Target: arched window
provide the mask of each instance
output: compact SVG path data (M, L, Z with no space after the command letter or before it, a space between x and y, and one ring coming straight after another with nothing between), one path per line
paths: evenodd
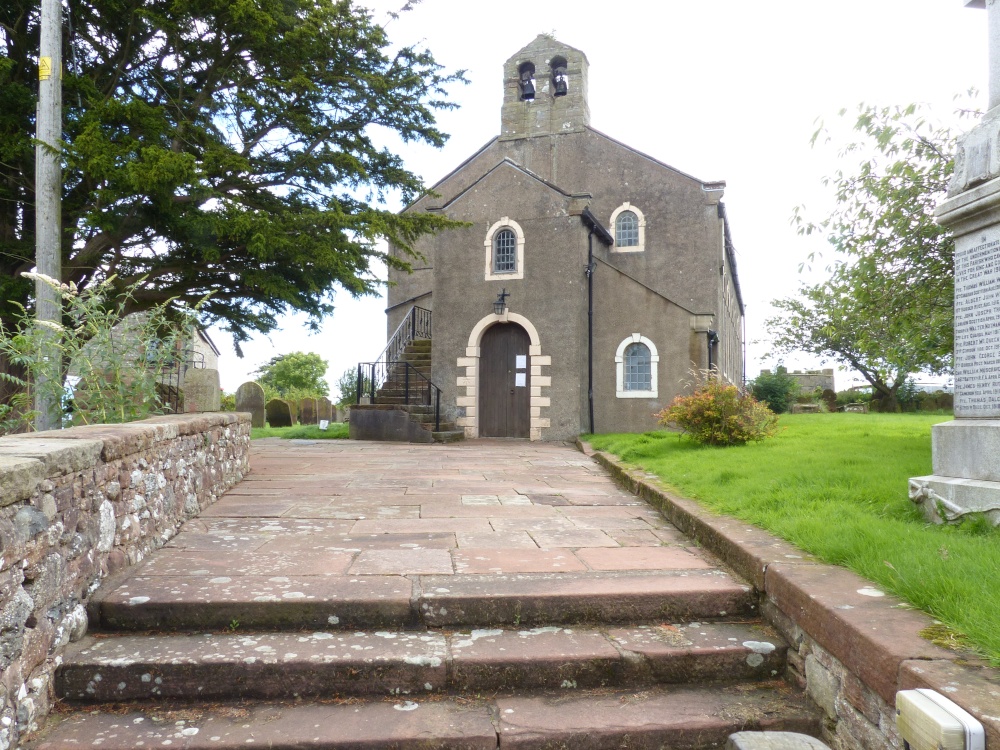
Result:
M658 398L658 367L659 357L656 347L652 341L638 333L633 333L619 344L615 355L616 369L616 398Z
M524 246L525 240L523 230L516 222L507 217L503 217L489 228L484 239L484 280L507 280L524 278Z
M640 252L645 250L645 219L643 213L636 207L627 202L617 208L611 215L612 232L615 239L613 251L620 252Z
M619 214L616 220L615 235L615 245L619 247L631 247L638 246L639 242L639 223L636 215L633 211L627 210Z
M644 343L632 343L626 347L624 355L624 369L623 390L628 391L651 391L651 354L649 348Z
M505 228L495 234L493 240L493 273L514 273L517 269L517 239L515 233L510 229Z

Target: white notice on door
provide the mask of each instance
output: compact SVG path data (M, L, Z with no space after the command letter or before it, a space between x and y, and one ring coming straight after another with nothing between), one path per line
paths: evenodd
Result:
M526 387L526 373L519 372L515 374L515 387Z
M526 359L527 359L526 355L516 355L516 369L526 369Z

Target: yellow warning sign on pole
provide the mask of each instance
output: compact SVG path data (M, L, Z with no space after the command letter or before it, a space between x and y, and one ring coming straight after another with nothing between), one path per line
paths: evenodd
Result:
M50 80L52 73L52 62L51 57L45 56L39 58L39 80Z

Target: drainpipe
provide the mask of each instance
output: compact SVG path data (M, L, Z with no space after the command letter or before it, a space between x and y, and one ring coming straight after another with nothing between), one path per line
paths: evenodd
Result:
M594 315L593 300L593 277L595 266L593 251L593 239L595 235L604 245L609 247L613 245L614 239L610 233L598 220L588 208L584 208L581 214L581 219L589 229L588 240L588 261L585 271L588 282L588 402L589 430L592 435L595 431L594 414L593 369L593 319Z
M710 376L713 369L712 348L719 340L717 332L711 329L707 331L708 355L708 370Z
M593 277L595 266L593 258L593 240L594 232L592 228L588 235L588 263L585 271L588 287L588 396L589 430L590 434L594 434L594 406L593 383Z

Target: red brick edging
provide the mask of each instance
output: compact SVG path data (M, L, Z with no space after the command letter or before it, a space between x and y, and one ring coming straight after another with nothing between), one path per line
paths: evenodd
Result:
M898 599L881 593L873 583L843 568L821 563L793 545L749 523L714 514L692 500L676 496L661 487L658 479L578 440L578 448L606 468L618 483L653 505L679 529L699 542L755 587L761 598L761 613L790 640L789 665L792 673L828 715L830 733L849 746L872 747L898 745L892 713L896 691L922 687L942 692L975 716L986 728L987 750L1000 750L1000 671L971 661L968 656L937 647L919 635L935 620Z

